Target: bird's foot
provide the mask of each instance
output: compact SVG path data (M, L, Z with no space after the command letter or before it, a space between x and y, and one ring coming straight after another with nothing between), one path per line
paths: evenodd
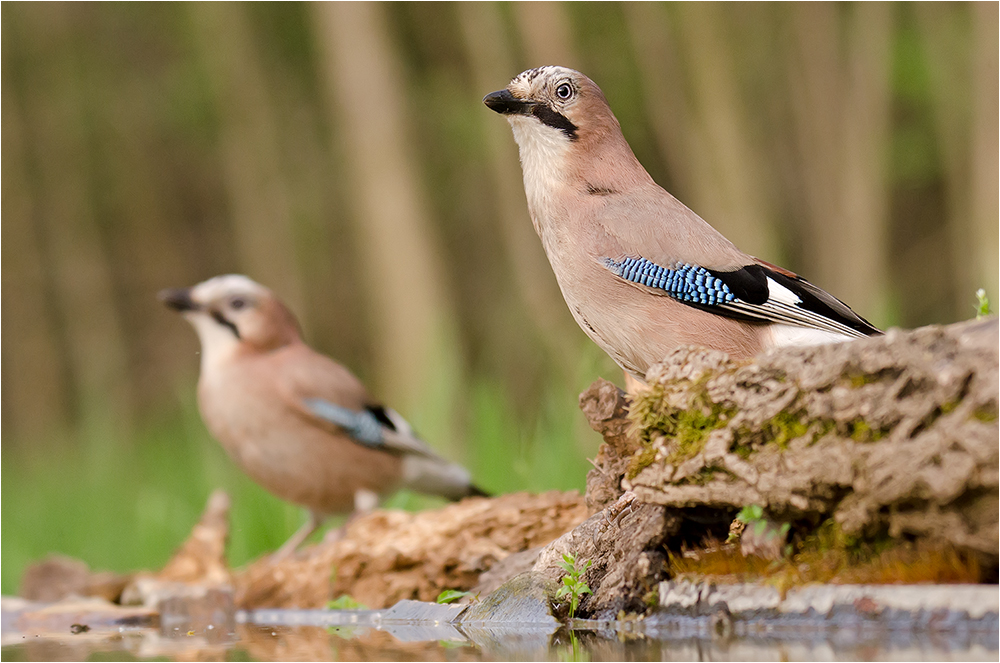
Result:
M595 545L598 536L606 531L611 527L617 530L621 528L622 521L636 510L636 503L637 495L632 491L626 491L616 502L609 506L603 511L604 521L599 527L595 529L593 538Z

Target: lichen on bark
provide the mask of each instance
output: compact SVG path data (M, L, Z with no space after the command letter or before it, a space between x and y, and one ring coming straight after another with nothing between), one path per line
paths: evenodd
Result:
M647 373L648 388L633 395L624 433L611 416L596 423L598 431L615 430L600 450L588 480L588 504L593 510L607 505L626 490L633 490L641 501L688 513L731 515L744 506L758 503L776 518L815 525L830 521L852 536L881 536L938 543L979 556L986 567L996 568L998 544L997 323L996 319L909 331L891 330L884 336L831 345L771 350L748 362L735 362L720 352L690 347L676 350ZM599 391L609 401L608 384L597 384L580 401L593 401Z

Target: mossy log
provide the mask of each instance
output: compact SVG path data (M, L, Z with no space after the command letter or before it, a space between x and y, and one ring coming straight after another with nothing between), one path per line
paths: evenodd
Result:
M630 489L642 503L662 505L681 518L690 517L725 538L728 521L745 505L758 505L781 521L819 524L832 519L848 535L932 541L977 555L986 566L996 568L998 547L998 324L993 319L911 331L891 330L885 335L846 343L769 351L748 362L736 362L719 352L690 347L676 350L647 373L647 387L626 398L613 385L600 380L581 396L581 406L592 426L606 438L588 478L588 506L597 511Z

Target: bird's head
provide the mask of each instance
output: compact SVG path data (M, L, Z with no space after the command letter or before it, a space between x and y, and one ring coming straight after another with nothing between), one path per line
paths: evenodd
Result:
M209 361L229 356L241 348L253 351L264 352L288 345L300 339L297 321L291 312L274 295L269 289L242 275L225 275L212 278L190 288L168 289L161 291L158 296L167 306L180 312L193 325L201 341L204 358Z
M510 81L506 88L486 95L483 101L489 108L505 116L511 124L520 151L526 179L543 178L553 171L561 171L567 178L575 174L586 179L591 184L605 186L604 181L592 182L588 180L611 180L623 176L628 177L641 171L641 179L649 178L636 160L622 134L620 126L601 90L593 81L580 72L560 66L544 66L523 72Z

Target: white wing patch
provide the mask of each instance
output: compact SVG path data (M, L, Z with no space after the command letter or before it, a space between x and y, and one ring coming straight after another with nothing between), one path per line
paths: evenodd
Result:
M820 340L814 342L821 343L836 340L837 336L859 338L867 335L835 320L801 307L802 300L796 294L768 277L767 282L769 295L767 301L762 304L751 304L738 300L720 306L754 318L770 321L793 327L804 328L808 330L827 332L831 337L826 341Z
M398 432L402 435L413 437L416 437L410 424L396 411L390 408L382 408L386 416L393 424Z
M805 346L844 342L852 339L848 336L838 333L817 329L778 323L769 326L770 340L769 346L773 347L788 346Z
M802 302L801 298L790 290L779 284L769 277L767 277L767 283L769 295L769 300L774 300L783 304L796 305Z

